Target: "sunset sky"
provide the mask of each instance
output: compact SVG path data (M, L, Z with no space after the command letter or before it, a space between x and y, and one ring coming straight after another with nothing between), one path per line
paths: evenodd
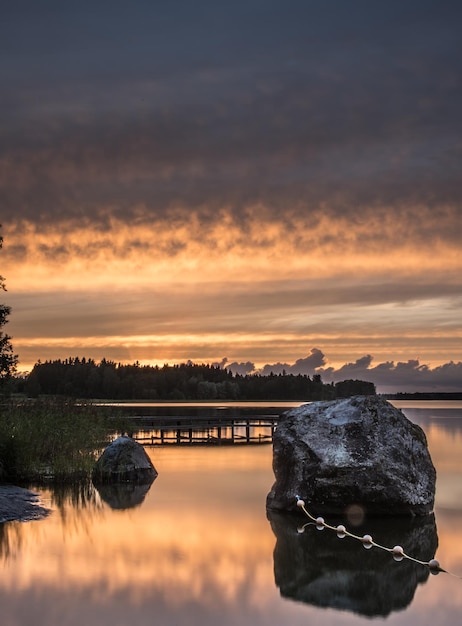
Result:
M4 239L0 268L8 289L1 300L12 307L8 328L23 371L39 360L82 356L133 363L219 362L237 371L287 371L322 374L324 381L358 377L376 382L380 390L462 390L462 36L462 2L445 0L285 0L213 0L79 1L18 0L3 6L0 24L0 220Z

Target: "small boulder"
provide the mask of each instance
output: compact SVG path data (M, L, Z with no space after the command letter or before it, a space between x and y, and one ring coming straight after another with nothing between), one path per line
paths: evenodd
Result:
M147 484L152 482L158 474L145 450L143 446L130 437L126 436L121 436L108 445L96 463L92 477L94 483L99 484L109 482L133 482L141 484Z
M329 512L343 514L354 509L370 515L422 515L432 512L434 503L436 472L429 453L425 434L421 428L407 419L401 411L379 396L356 396L350 398L327 402L314 402L289 411L282 415L273 438L273 468L276 480L267 498L267 509L287 511L296 510L296 495L301 497L313 514Z

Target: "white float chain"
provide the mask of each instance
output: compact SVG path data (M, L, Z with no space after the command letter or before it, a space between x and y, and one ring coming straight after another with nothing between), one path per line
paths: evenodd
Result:
M405 559L412 561L421 565L427 566L432 574L437 574L441 572L451 574L446 570L442 569L438 560L432 559L429 561L422 561L411 556L405 553L402 546L397 545L392 548L380 545L374 541L371 535L367 534L362 536L356 535L347 530L345 526L341 524L334 526L327 524L323 517L314 517L306 508L304 500L296 495L297 505L306 515L312 521L297 529L300 533L304 532L304 528L313 522L318 530L328 529L336 532L339 538L343 538L347 536L360 541L365 548L368 549L375 547L388 552L392 554L393 558L397 561ZM461 579L460 576L451 575Z

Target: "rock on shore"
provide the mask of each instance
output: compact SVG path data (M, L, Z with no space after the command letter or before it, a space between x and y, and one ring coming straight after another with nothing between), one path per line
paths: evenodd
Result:
M51 511L40 504L39 495L26 489L9 485L0 485L0 523L11 521L27 521L43 519L48 516Z
M427 446L426 438L422 429L408 420L401 411L379 396L356 396L351 398L327 402L315 402L284 413L273 437L273 468L276 480L267 498L267 507L271 510L296 510L296 495L300 496L314 513L330 512L343 514L353 506L367 514L376 515L422 515L433 511L436 474Z

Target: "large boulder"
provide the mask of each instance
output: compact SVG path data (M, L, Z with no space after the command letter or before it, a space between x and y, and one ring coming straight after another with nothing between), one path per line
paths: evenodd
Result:
M112 442L104 451L97 461L93 472L92 479L95 484L99 484L109 482L134 482L142 484L150 484L158 474L145 450L143 446L130 437L126 436L121 436Z
M356 396L351 398L327 402L316 402L289 411L282 415L273 438L273 468L276 480L267 498L267 509L289 511L296 509L296 496L301 497L313 514L329 512L342 514L353 510L372 515L421 515L433 512L436 472L431 460L425 435L421 428L407 419L401 411L379 396Z

